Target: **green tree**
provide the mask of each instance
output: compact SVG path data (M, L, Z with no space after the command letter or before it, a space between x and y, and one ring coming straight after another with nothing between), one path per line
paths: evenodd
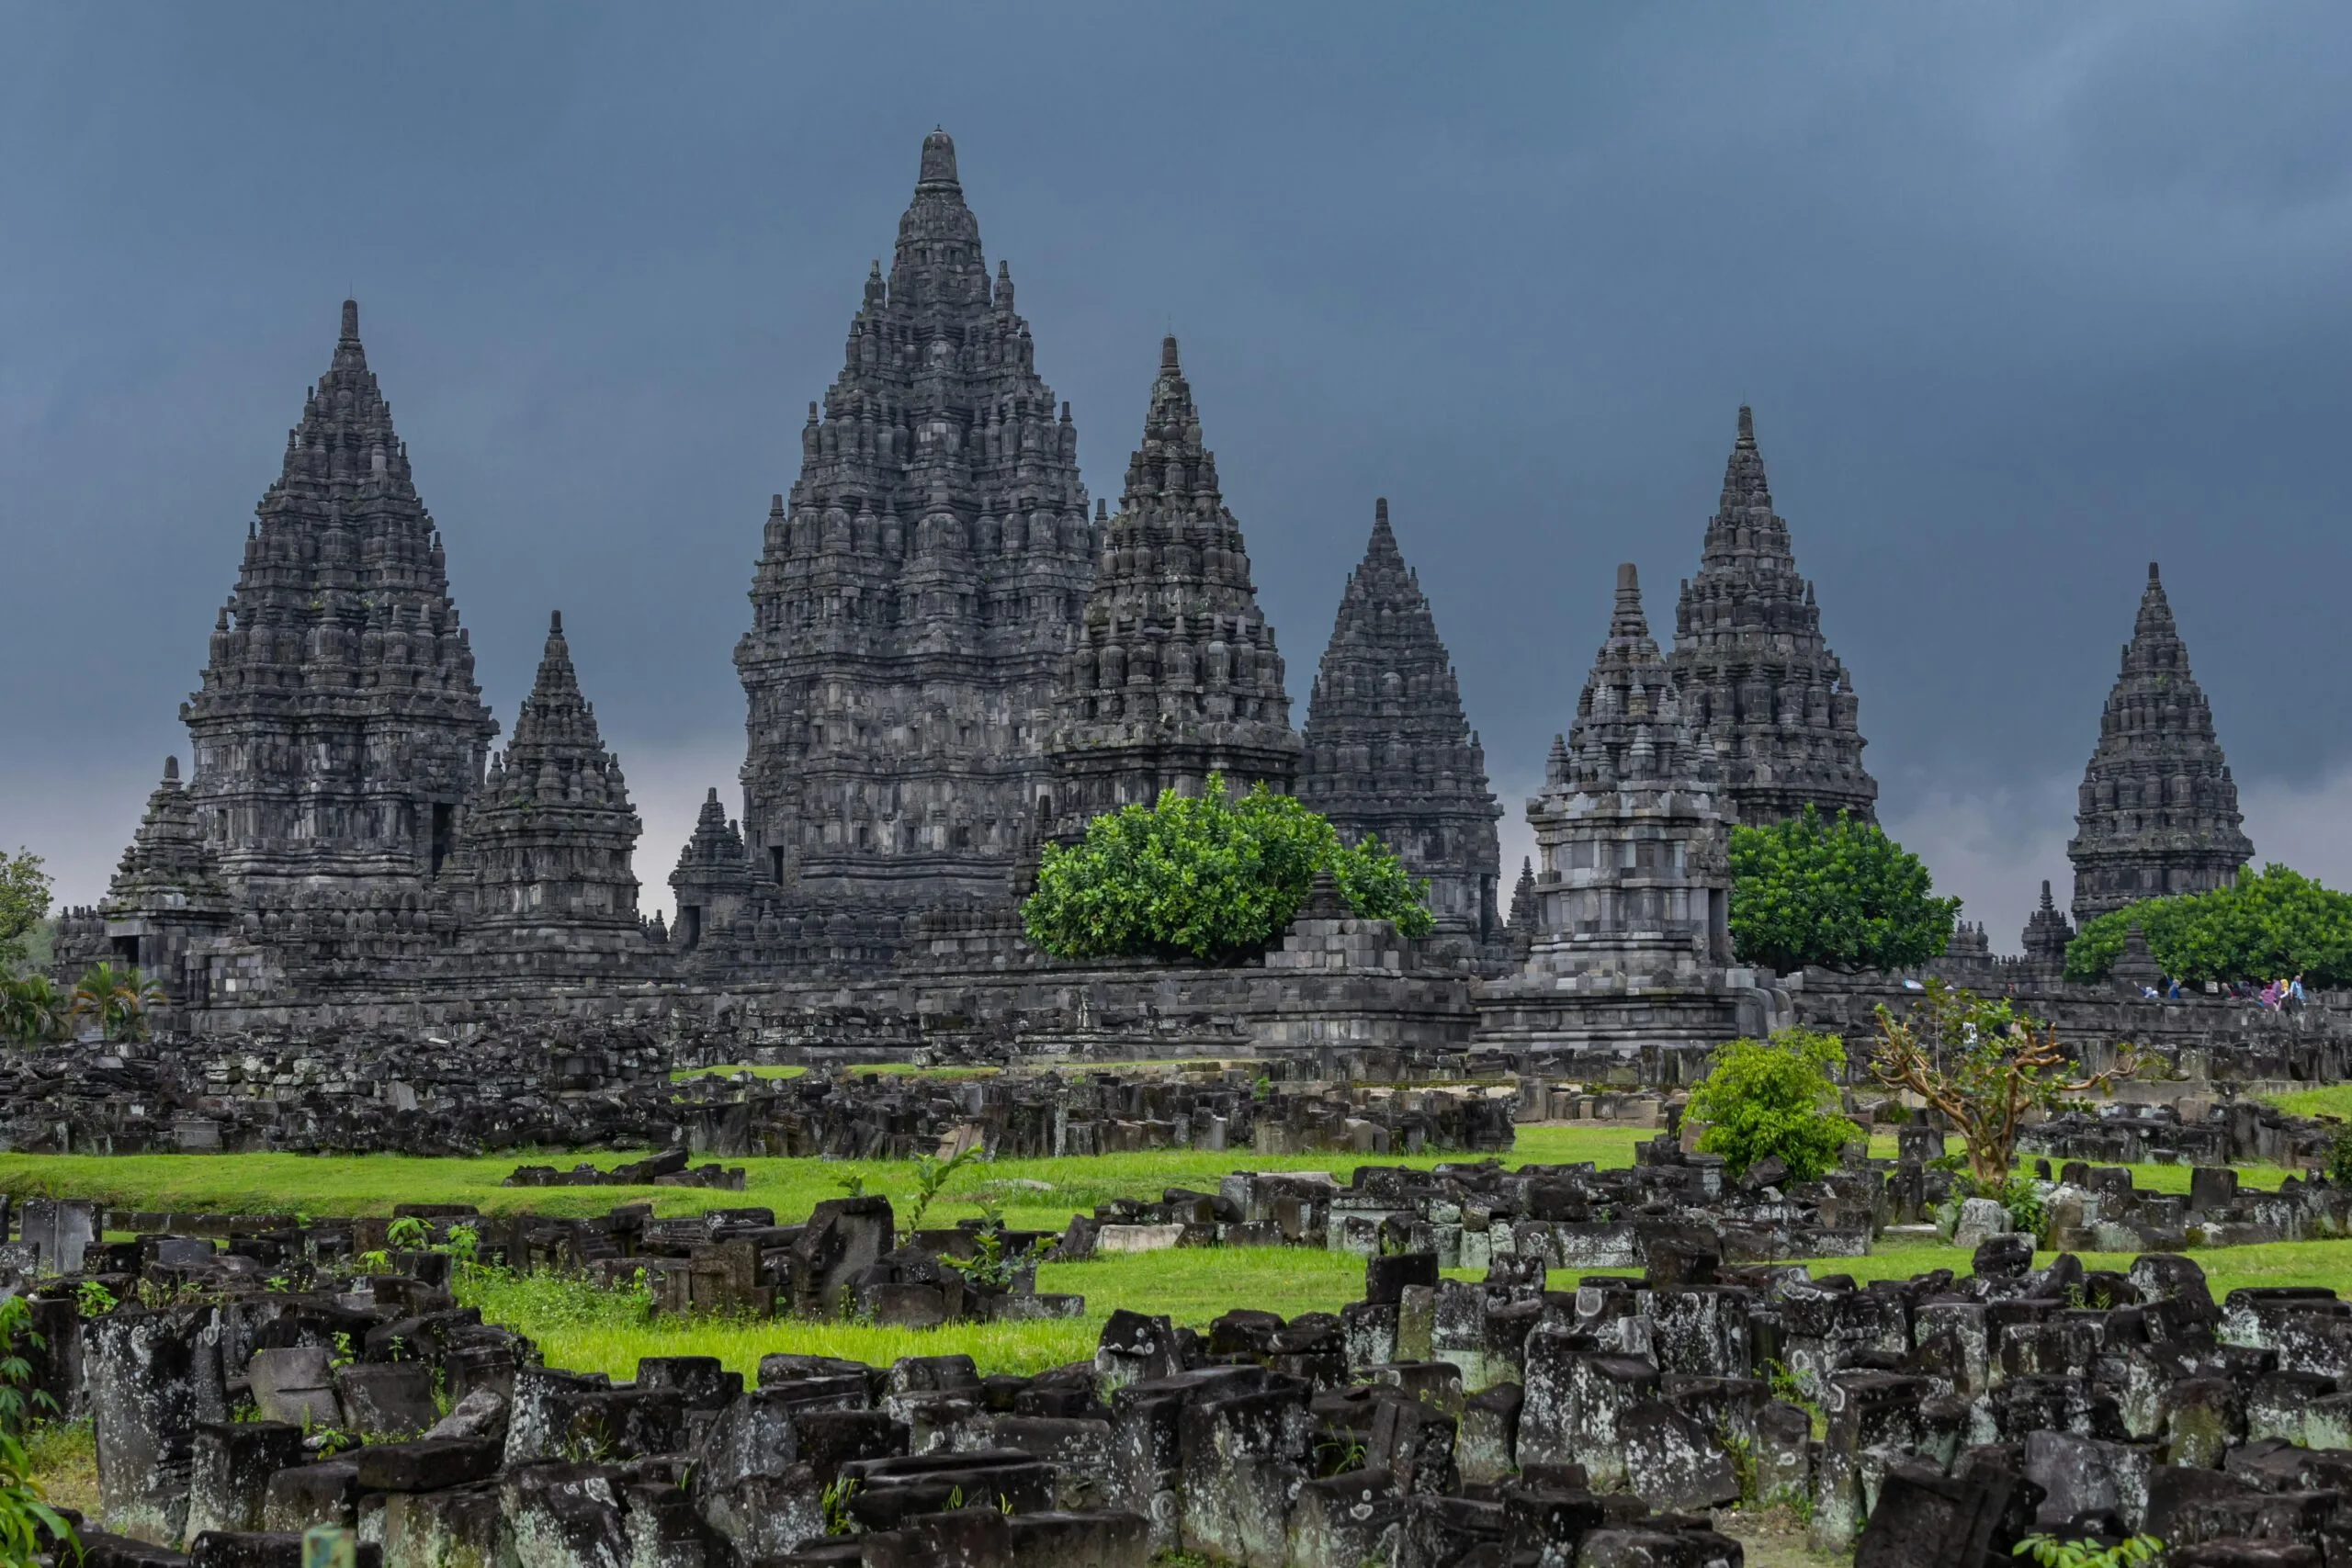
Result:
M2035 1021L2019 1014L2006 1000L1989 1000L1930 978L1919 1001L1901 1019L1881 1004L1876 1010L1878 1036L1871 1068L1881 1083L1914 1095L1942 1114L1965 1142L1969 1174L1980 1193L1990 1196L2007 1190L2022 1119L2029 1110L2053 1108L2059 1100L2106 1089L2117 1077L2131 1074L2137 1059L2126 1046L2115 1069L2070 1078L2064 1075L2070 1060L2049 1026L2035 1033Z
M1837 1111L1838 1089L1832 1073L1846 1061L1843 1043L1835 1035L1789 1028L1773 1032L1769 1041L1736 1039L1715 1051L1707 1076L1693 1089L1685 1115L1706 1125L1698 1144L1702 1152L1721 1155L1730 1174L1739 1177L1756 1163L1774 1156L1785 1162L1793 1179L1812 1181L1837 1166L1844 1145L1863 1136L1859 1125Z
M2087 920L2066 950L2067 977L2086 982L2105 978L2122 949L2129 926L2139 924L2153 957L2166 975L2187 981L2267 981L2302 974L2308 983L2327 987L2352 985L2352 895L2335 891L2280 864L2271 863L2256 873L2243 868L2232 884L2203 893L2146 900Z
M165 1001L165 993L158 983L141 976L135 967L120 967L103 960L85 970L71 994L67 1010L70 1021L88 1019L96 1022L107 1039L136 1039L144 1037L147 1014Z
M1407 936L1427 936L1434 922L1422 902L1427 883L1410 877L1377 840L1344 846L1329 820L1260 784L1238 800L1228 798L1221 778L1213 774L1199 797L1164 791L1154 806L1133 805L1092 819L1079 845L1045 847L1035 892L1022 906L1029 939L1048 953L1069 958L1144 955L1233 963L1262 952L1295 918L1319 872L1329 870L1343 899L1358 916L1394 919Z
M42 870L42 858L20 849L14 856L0 854L0 977L10 976L25 962L31 935L49 912L51 903L51 879Z
M1962 900L1933 897L1928 868L1872 823L1854 819L1844 810L1826 822L1810 804L1800 816L1765 828L1733 828L1728 852L1733 878L1728 918L1736 950L1742 961L1785 973L1814 965L1842 973L1906 968L1941 953L1950 938Z

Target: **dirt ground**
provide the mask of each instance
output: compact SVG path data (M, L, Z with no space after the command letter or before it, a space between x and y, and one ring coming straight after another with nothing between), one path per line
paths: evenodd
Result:
M1743 1542L1746 1568L1850 1568L1850 1554L1823 1555L1806 1548L1806 1526L1787 1509L1779 1508L1758 1512L1722 1511L1715 1516L1717 1529Z

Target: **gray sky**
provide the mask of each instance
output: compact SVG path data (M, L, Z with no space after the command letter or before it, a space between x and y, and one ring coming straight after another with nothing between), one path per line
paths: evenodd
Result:
M2352 12L2328 3L2223 6L2139 0L2114 6L0 6L0 843L46 853L69 899L96 897L169 750L250 517L355 291L369 351L438 522L489 700L509 728L553 606L649 827L638 866L654 905L706 784L734 799L743 708L730 663L769 494L792 481L803 410L831 378L869 258L888 255L924 130L949 128L990 258L1009 258L1045 376L1073 405L1089 485L1114 498L1166 328L1175 328L1290 671L1296 716L1380 493L1434 604L1521 854L1522 806L1605 629L1613 562L1638 561L1657 627L1696 558L1741 400L1752 401L1777 500L1857 687L1884 818L2010 949L2039 876L2064 881L2073 795L2150 558L2159 558L2265 857L2352 884L2352 752L2339 674L2352 641L2342 454L2352 380Z

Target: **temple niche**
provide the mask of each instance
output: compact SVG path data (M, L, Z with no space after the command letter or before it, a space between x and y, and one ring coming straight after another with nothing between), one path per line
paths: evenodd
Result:
M2156 565L2151 562L2132 638L2122 649L2120 671L2102 712L2099 735L2079 789L2075 835L2067 847L2075 879L2071 910L2077 924L2142 899L2209 890L2227 884L2252 858L2253 846L2244 832L2235 784L2218 740L2210 705L2193 675Z
M1437 931L1430 945L1474 955L1502 939L1498 906L1500 855L1496 822L1503 810L1489 788L1483 747L1467 722L1454 670L1416 574L1403 560L1385 499L1379 499L1365 555L1348 580L1310 695L1297 792L1303 803L1329 818L1348 842L1377 837L1414 876L1426 878Z

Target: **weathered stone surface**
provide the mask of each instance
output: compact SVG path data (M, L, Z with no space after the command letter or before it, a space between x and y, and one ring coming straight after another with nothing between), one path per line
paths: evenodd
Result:
M198 1422L225 1420L227 1412L219 1356L219 1323L210 1307L181 1307L155 1313L129 1306L91 1322L85 1328L97 1478L104 1516L119 1533L164 1543L181 1539L187 1515L196 1431Z
M189 1505L184 1531L190 1540L206 1531L249 1531L262 1529L269 1478L278 1471L302 1462L302 1428L289 1424L264 1420L249 1422L202 1422L193 1434Z

